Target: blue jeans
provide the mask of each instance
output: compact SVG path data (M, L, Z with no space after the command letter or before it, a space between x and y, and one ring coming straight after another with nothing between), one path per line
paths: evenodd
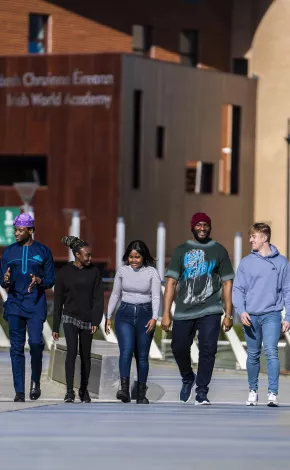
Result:
M130 373L133 354L134 354L136 361L138 380L140 382L146 383L149 369L149 352L154 333L155 332L146 333L147 328L145 326L152 317L152 307L151 303L137 304L131 304L122 302L117 312L115 322L115 329L120 351L119 367L120 371L120 377L130 377Z
M258 379L260 368L260 359L262 344L263 343L267 363L268 383L268 392L271 393L278 394L280 366L278 355L278 343L281 332L281 312L272 312L259 315L250 315L251 321L251 327L244 326L245 340L246 338L248 355L247 362L247 367L249 386L250 390L258 390Z
M25 360L24 349L26 338L26 326L28 330L28 332L31 360L31 380L35 382L41 381L40 380L42 369L42 360L44 345L42 334L43 326L43 320L35 316L31 318L27 318L16 315L8 315L9 333L11 346L10 351L15 392L18 393L25 393Z

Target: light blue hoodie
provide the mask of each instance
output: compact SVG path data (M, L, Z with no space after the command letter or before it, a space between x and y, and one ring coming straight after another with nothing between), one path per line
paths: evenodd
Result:
M270 255L263 257L257 252L253 251L241 261L234 280L233 289L233 304L236 311L240 316L244 312L251 314L257 315L270 312L282 312L284 305L286 309L286 315L285 320L290 322L290 264L287 258L281 255L275 246L270 245L272 252Z

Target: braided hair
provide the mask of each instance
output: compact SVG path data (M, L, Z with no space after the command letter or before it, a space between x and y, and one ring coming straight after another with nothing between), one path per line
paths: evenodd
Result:
M66 236L61 239L61 241L62 243L67 246L71 249L74 255L79 252L81 248L88 246L90 245L85 241L77 237L71 236Z

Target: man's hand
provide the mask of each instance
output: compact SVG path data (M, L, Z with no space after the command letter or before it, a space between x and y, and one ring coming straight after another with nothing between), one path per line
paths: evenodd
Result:
M243 312L240 316L241 321L243 324L244 325L249 327L250 325L251 327L251 321L250 316L247 312Z
M4 282L7 284L11 283L10 282L10 267L9 267L4 275Z
M161 328L166 332L168 332L170 329L172 322L172 317L171 313L163 313L162 319L161 322Z
M96 333L96 332L98 329L98 327L94 325L94 326L91 327L91 332L92 334Z
M230 331L231 327L232 329L233 324L233 320L228 318L224 317L222 324L223 331L226 332Z
M36 285L41 283L41 279L38 277L32 274L30 274L30 275L32 279L32 280L28 288L28 292L30 293L31 291L35 286Z
M178 281L176 279L168 277L166 283L165 291L164 296L164 307L162 319L161 323L161 327L164 331L168 332L170 329L172 322L172 318L171 309Z
M59 339L59 333L55 332L53 332L52 335L54 341L58 341Z
M284 320L283 322L282 320L282 332L285 333L289 331L290 329L290 322Z

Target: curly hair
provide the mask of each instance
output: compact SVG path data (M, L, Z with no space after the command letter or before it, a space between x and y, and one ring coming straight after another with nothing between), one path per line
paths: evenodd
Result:
M90 245L85 241L77 237L71 236L66 236L61 239L61 241L62 243L67 246L72 250L74 255L79 252L81 248L88 246Z

